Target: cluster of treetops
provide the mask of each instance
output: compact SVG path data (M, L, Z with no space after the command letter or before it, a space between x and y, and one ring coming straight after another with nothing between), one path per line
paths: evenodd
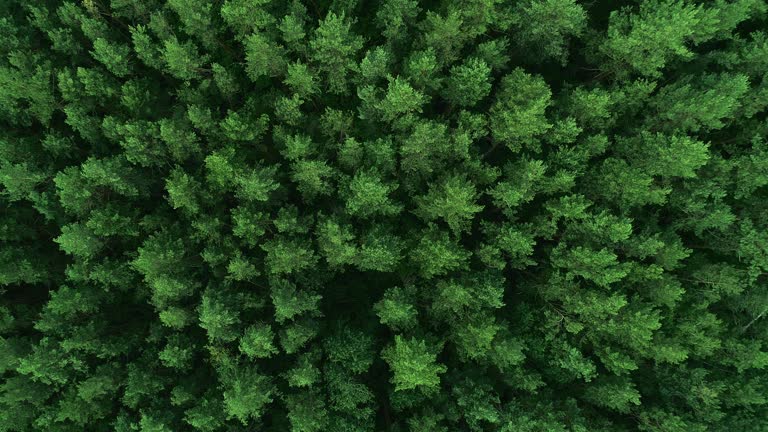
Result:
M768 432L768 4L763 0L305 0L0 0L0 432L248 432Z

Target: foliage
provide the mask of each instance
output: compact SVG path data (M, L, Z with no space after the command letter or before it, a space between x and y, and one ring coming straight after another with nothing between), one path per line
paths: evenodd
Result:
M0 7L0 432L68 431L515 432L684 432L768 431L768 7L764 0L520 1L195 0L5 0Z

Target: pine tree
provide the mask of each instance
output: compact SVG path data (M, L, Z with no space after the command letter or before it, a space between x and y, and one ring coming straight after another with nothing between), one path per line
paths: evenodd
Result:
M768 295L768 203L768 5L762 0L579 2L572 0L361 1L177 0L4 1L0 11L0 432L87 431L461 432L504 431L688 432L768 430Z

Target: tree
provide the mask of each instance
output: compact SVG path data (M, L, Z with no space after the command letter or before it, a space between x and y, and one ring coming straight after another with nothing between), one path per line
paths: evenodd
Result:
M396 269L403 257L402 254L404 247L402 239L392 232L392 230L385 227L375 227L362 236L359 252L357 257L356 264L362 271L371 271L390 272Z
M397 287L387 289L382 298L373 306L378 316L381 323L390 327L394 330L407 330L417 325L418 310L415 304L415 293L413 289L406 289Z
M363 43L362 38L351 31L351 24L344 15L340 15L330 12L320 23L310 43L311 57L317 66L318 71L324 75L326 84L329 92L344 94L348 92L347 85L347 74L356 69L356 56L358 51L362 49Z
M568 46L571 38L579 38L586 28L587 15L583 7L572 0L532 0L518 3L513 16L513 22L518 31L518 44L524 49L534 49L536 54L527 56L535 61L550 59L559 61L563 64L567 62Z
M211 48L215 46L215 40L216 36L212 21L212 10L211 5L203 1L183 2L179 0L171 0L168 4L170 8L174 10L183 24L183 28L186 34L190 36L197 37L206 48Z
M553 126L546 120L545 112L551 101L551 91L543 79L527 74L521 69L517 69L503 78L496 96L496 101L491 108L490 115L490 126L494 140L506 145L513 151L517 151L524 146L529 146L535 143L535 139Z
M252 419L259 419L262 415L266 405L270 404L273 400L273 388L269 378L262 374L252 366L248 367L242 367L225 375L222 385L223 389L224 404L227 414L237 419L245 425Z
M387 0L381 4L376 14L376 19L383 32L384 36L393 42L397 42L404 39L408 26L413 24L419 11L418 2L410 0Z
M206 330L209 338L212 341L216 340L231 341L236 339L238 332L237 326L240 324L240 320L237 308L232 304L228 304L228 299L210 290L206 290L203 296L199 311L199 316L200 326Z
M726 125L723 120L727 121L740 106L740 101L749 89L748 78L744 75L726 75L714 76L708 75L698 79L702 86L702 90L696 90L684 80L679 81L671 86L666 86L660 89L660 94L654 99L653 104L658 111L664 113L658 121L652 128L664 130L679 130L697 132L701 130L720 129ZM681 101L686 101L685 106Z
M173 208L178 209L185 209L193 214L199 212L199 207L197 195L201 185L185 173L180 168L176 168L171 174L166 181L166 188L168 192L168 198Z
M195 78L206 61L206 57L200 55L195 45L190 41L183 43L174 38L165 41L164 45L163 56L168 70L171 75L179 79L188 80Z
M358 251L357 247L353 242L355 238L348 224L343 225L332 219L328 219L318 225L317 238L318 236L318 245L330 266L340 266L354 263Z
M98 38L94 43L94 49L92 53L95 59L102 63L110 72L119 77L127 76L130 70L128 61L130 53L130 48L124 45L110 44L110 42L102 38Z
M426 392L435 391L440 383L440 375L448 371L445 366L435 361L437 353L434 347L428 346L425 341L412 338L406 339L397 334L393 345L390 345L382 351L382 357L388 364L393 373L392 381L395 386L395 391L400 391L414 389L421 389Z
M642 5L636 14L629 9L611 12L606 42L601 49L602 53L612 59L615 66L612 67L617 73L628 67L642 75L656 77L660 76L660 71L671 60L690 60L694 55L690 47L707 41L717 37L719 32L730 28L749 16L749 11L745 14L732 16L729 20L721 20L719 13L725 10L692 5L681 1L654 1ZM745 11L756 10L747 6L750 2L742 2Z
M475 204L477 193L473 184L466 179L459 176L450 176L437 186L432 185L425 196L417 198L417 214L428 222L440 218L445 221L454 234L458 234L463 231L469 230L468 222L472 220L475 213L481 211L483 207Z
M317 311L318 304L322 296L303 291L297 291L296 287L291 283L285 280L275 280L272 285L273 286L271 295L275 310L275 319L279 324L300 314L307 312Z
M393 203L389 196L397 187L383 182L377 173L372 171L359 171L351 180L349 186L349 197L346 203L346 207L349 214L363 218L366 218L378 215L385 216L390 216L398 214L401 210L401 207Z
M446 96L448 100L460 106L473 106L484 98L489 94L491 89L490 78L490 69L484 61L475 58L471 58L461 65L452 67L450 76L446 86Z
M418 267L422 277L429 279L435 276L444 275L452 271L460 269L465 267L467 259L471 256L471 253L459 247L456 241L451 239L447 233L431 225L428 229L424 231L416 246L412 251L410 257Z
M246 72L251 80L257 81L264 76L268 77L279 76L283 74L286 67L284 57L284 48L261 33L252 33L244 40L247 67Z
M288 64L286 75L284 82L288 85L292 92L301 98L305 98L314 94L318 91L318 87L315 76L311 73L306 65L300 62Z

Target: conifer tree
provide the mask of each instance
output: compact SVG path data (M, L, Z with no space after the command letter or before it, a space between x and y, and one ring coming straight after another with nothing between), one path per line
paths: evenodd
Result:
M481 432L685 432L768 431L768 50L768 6L764 0L520 1L194 0L4 0L0 10L0 432L68 431Z

